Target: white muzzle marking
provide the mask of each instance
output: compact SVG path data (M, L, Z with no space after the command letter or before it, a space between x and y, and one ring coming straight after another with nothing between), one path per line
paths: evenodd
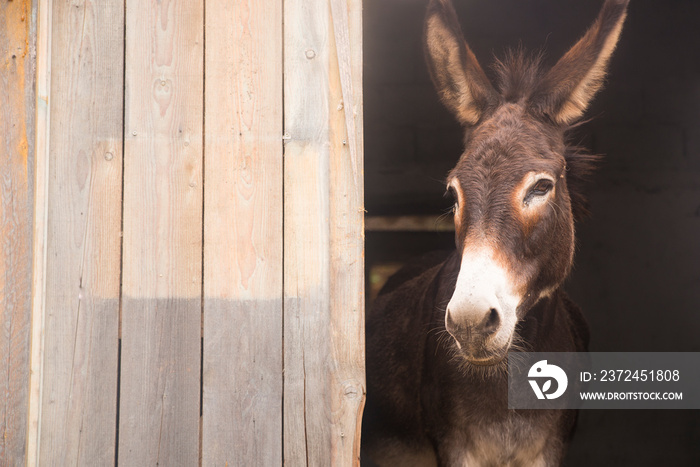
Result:
M494 309L498 313L499 323L498 327L485 341L488 347L495 350L504 348L510 343L517 320L516 310L522 299L521 295L517 291L515 277L502 265L497 261L494 249L484 244L465 248L456 285L455 291L447 307L446 322L448 314L452 321L461 327L478 330L478 326L486 320Z

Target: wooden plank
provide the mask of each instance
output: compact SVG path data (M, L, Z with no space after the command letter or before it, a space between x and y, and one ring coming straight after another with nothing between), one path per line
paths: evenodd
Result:
M330 282L330 338L333 363L329 388L332 418L331 445L332 466L359 466L362 414L365 397L364 327L364 203L362 99L362 0L331 0L334 35L330 39L330 178L330 257L331 261ZM342 101L343 112L336 103Z
M126 84L122 304L122 344L118 460L121 465L197 465L199 454L200 351L201 339L203 71L203 6L201 2L144 2L140 0L126 0Z
M204 270L203 436L202 447L203 465L244 465L273 466L282 464L282 79L282 0L264 2L208 0L206 11L206 55L205 104L206 114Z
M331 250L331 320L332 352L337 368L332 374L331 386L333 419L333 465L359 465L361 420L365 396L364 354L364 227L362 92L362 0L331 0L334 29L331 49L336 51L336 61L331 57L331 103L342 98L345 112L332 114L331 125Z
M0 2L0 259L0 351L0 457L2 465L20 465L25 462L26 454L25 440L27 433L28 383L30 363L31 273L34 142L34 92L33 81L35 62L33 47L35 39L35 11L30 0L11 2Z
M45 295L41 418L38 463L48 465L102 465L114 461L116 417L121 203L123 52L123 3L113 0L94 5L89 2L53 2L52 53L49 180L48 184L47 253Z
M285 130L288 138L285 143L284 296L284 361L285 365L284 408L284 462L293 465L351 465L359 462L359 425L364 397L363 300L363 244L361 86L361 4L340 4L348 16L333 22L329 1L285 0L285 21ZM333 23L349 29L337 37L349 38L336 50ZM352 70L340 69L338 63L352 63ZM342 88L341 82L352 83L352 90ZM343 96L352 98L353 102L343 102ZM352 79L340 79L343 73Z
M39 442L42 386L43 378L43 356L46 285L48 206L48 191L50 148L50 121L51 53L52 10L49 0L39 0L36 5L36 98L35 191L33 236L31 352L30 373L27 447L26 466L31 467L38 465L39 453Z
M284 126L286 134L284 156L284 340L284 462L290 465L331 465L331 435L330 430L331 404L327 378L331 365L328 331L330 322L329 274L330 270L329 240L329 86L328 77L329 5L327 0L285 0L284 7Z

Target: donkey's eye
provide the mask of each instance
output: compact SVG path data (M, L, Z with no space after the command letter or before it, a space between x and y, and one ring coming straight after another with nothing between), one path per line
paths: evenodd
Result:
M451 202L452 202L452 206L448 209L450 210L452 214L455 214L457 210L458 202L458 197L457 197L455 189L450 185L451 186L448 186L446 191L444 197L447 198L449 197Z
M541 179L532 187L531 193L538 196L542 196L546 194L553 188L553 184L550 180L546 179Z
M454 205L457 205L458 201L458 199L455 190L452 186L448 186L446 191L445 196L450 198Z
M532 201L538 197L541 197L546 195L553 189L554 185L552 181L548 179L544 178L537 181L528 192L523 201L527 205Z

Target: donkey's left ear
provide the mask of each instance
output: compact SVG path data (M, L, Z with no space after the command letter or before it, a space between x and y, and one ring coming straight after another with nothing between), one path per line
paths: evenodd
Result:
M572 123L582 116L593 97L603 84L609 59L615 48L621 32L629 0L606 0L596 21L586 33L558 62L546 75L531 99L531 103L541 112L547 115L558 123L567 125Z
M465 41L451 0L430 0L425 20L424 44L427 64L432 79L443 103L456 117L462 125L474 125L481 119L487 109L498 101L498 96L470 48Z

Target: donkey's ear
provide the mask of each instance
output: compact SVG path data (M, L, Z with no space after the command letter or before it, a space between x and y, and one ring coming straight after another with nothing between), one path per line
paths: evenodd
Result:
M430 0L425 21L425 53L430 74L442 101L456 116L462 125L472 125L477 123L488 106L494 103L498 98L496 93L473 53L465 42L455 11L449 0Z
M624 21L629 0L606 0L596 21L586 33L558 62L546 75L532 98L532 104L559 124L571 124L583 115L593 97L603 84L609 59L616 46Z

